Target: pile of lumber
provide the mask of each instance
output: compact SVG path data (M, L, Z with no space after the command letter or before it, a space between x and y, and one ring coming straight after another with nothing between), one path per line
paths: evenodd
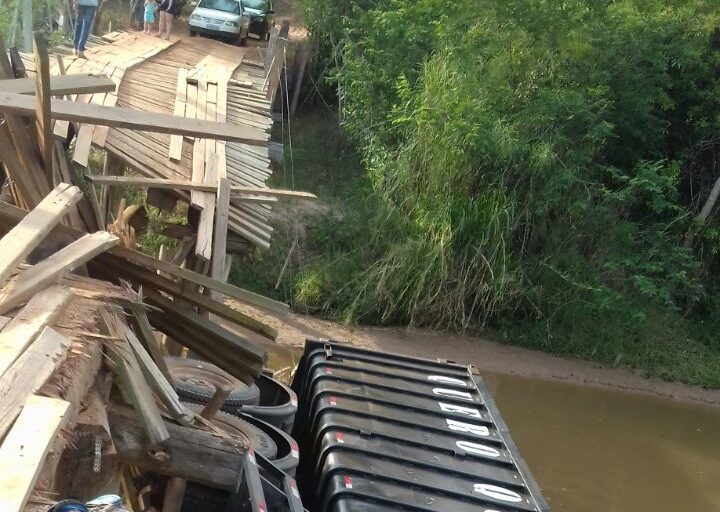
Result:
M4 511L22 511L41 474L48 472L46 457L66 447L57 433L69 423L87 425L80 412L79 401L99 401L95 412L105 446L116 462L147 468L180 478L214 482L213 468L199 468L193 463L204 449L230 469L240 467L240 456L247 448L245 440L213 432L182 404L174 391L164 361L169 346L160 342L163 332L238 378L261 373L266 353L235 330L249 329L272 339L274 330L202 293L182 290L184 282L197 282L208 289L264 307L285 310L284 305L122 247L117 237L104 231L83 234L60 222L83 196L78 188L61 182L29 213L7 203L0 204L0 225L6 233L0 240L0 252L5 255L0 265L0 315L0 326L0 469L0 502ZM101 390L103 368L98 353L104 352L111 363L105 370L113 373L127 405L108 405L107 390ZM78 350L72 339L78 336L88 338L79 355L96 361L78 371L76 362L67 367L70 356ZM124 280L124 288L69 273L85 266L91 275ZM198 313L197 306L238 324L233 332ZM41 256L34 265L23 264L33 253ZM55 252L59 240L70 242ZM81 328L68 319L80 318ZM191 438L195 444L189 451L186 444ZM128 422L139 426L126 431ZM133 290L127 282L141 284ZM21 466L20 471L4 471ZM47 391L50 382L57 382Z
M77 63L79 74L50 75L64 65L58 60L52 67L43 34L36 34L31 79L10 62L0 36L0 149L5 191L0 198L0 439L0 509L5 511L47 510L48 505L68 495L87 495L100 490L100 470L118 475L134 510L144 510L131 483L147 471L171 477L166 496L175 496L185 480L231 487L248 449L248 440L219 431L209 421L230 390L221 389L199 417L183 405L173 388L164 357L194 352L238 380L260 375L267 357L256 341L276 339L275 328L230 306L233 300L284 315L288 306L227 283L230 225L252 224L250 213L264 219L263 205L281 199L313 199L312 194L266 188L263 181L249 184L235 178L217 162L224 149L262 159L257 149L256 127L225 122L231 113L218 108L220 98L245 87L209 60L177 79L178 87L205 96L205 115L189 116L187 100L181 115L132 109L118 101L118 77L132 72L147 56L171 47L150 48L134 59L120 61L112 48L98 43L95 49L108 60L102 70ZM84 164L87 141L100 147L99 139L118 138L112 132L165 134L167 141L180 140L180 159L198 157L198 175L171 178L127 176L110 168L129 164L106 153L104 174L77 172L63 138L75 133L74 163ZM183 234L174 255L157 257L136 251L138 221L144 205L113 201L112 189L125 185L173 193L176 200L186 200L202 230ZM247 115L238 106L270 108L252 93L232 102L233 116ZM180 510L178 501L168 498L168 511ZM204 150L188 152L183 149L190 141ZM65 71L76 69L73 59Z

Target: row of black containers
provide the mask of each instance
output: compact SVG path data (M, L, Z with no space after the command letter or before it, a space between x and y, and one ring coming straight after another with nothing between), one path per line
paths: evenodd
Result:
M363 350L332 342L308 340L292 386L300 404L291 435L299 444L301 457L296 473L304 507L314 512L374 512L397 511L450 512L546 512L549 508L513 441L481 377L472 367Z

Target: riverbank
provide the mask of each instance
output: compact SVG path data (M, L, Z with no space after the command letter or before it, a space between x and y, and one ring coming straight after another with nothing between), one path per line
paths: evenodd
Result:
M279 334L275 343L262 343L266 349L291 348L294 354L299 354L306 338L326 338L344 342L363 348L402 353L408 355L432 359L440 357L460 363L472 364L482 371L562 382L589 387L615 389L640 394L670 398L685 402L720 407L720 390L710 390L674 382L666 382L659 379L645 377L628 369L608 367L584 361L560 357L546 353L503 344L484 338L436 332L420 329L365 327L352 327L308 316L291 313L285 317L276 316L248 306L233 304L238 310L249 313L277 329ZM288 355L288 365L293 362Z

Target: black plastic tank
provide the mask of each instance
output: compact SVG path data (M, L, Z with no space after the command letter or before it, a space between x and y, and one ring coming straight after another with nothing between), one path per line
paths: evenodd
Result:
M546 512L549 508L513 441L480 375L473 367L358 349L335 342L308 340L292 385L300 404L292 435L300 444L299 485L305 506L315 512L377 512L395 510L438 512Z

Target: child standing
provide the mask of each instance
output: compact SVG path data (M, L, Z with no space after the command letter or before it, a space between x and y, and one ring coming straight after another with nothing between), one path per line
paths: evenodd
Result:
M152 28L155 22L155 14L157 6L155 0L145 0L144 11L144 34L152 34Z

